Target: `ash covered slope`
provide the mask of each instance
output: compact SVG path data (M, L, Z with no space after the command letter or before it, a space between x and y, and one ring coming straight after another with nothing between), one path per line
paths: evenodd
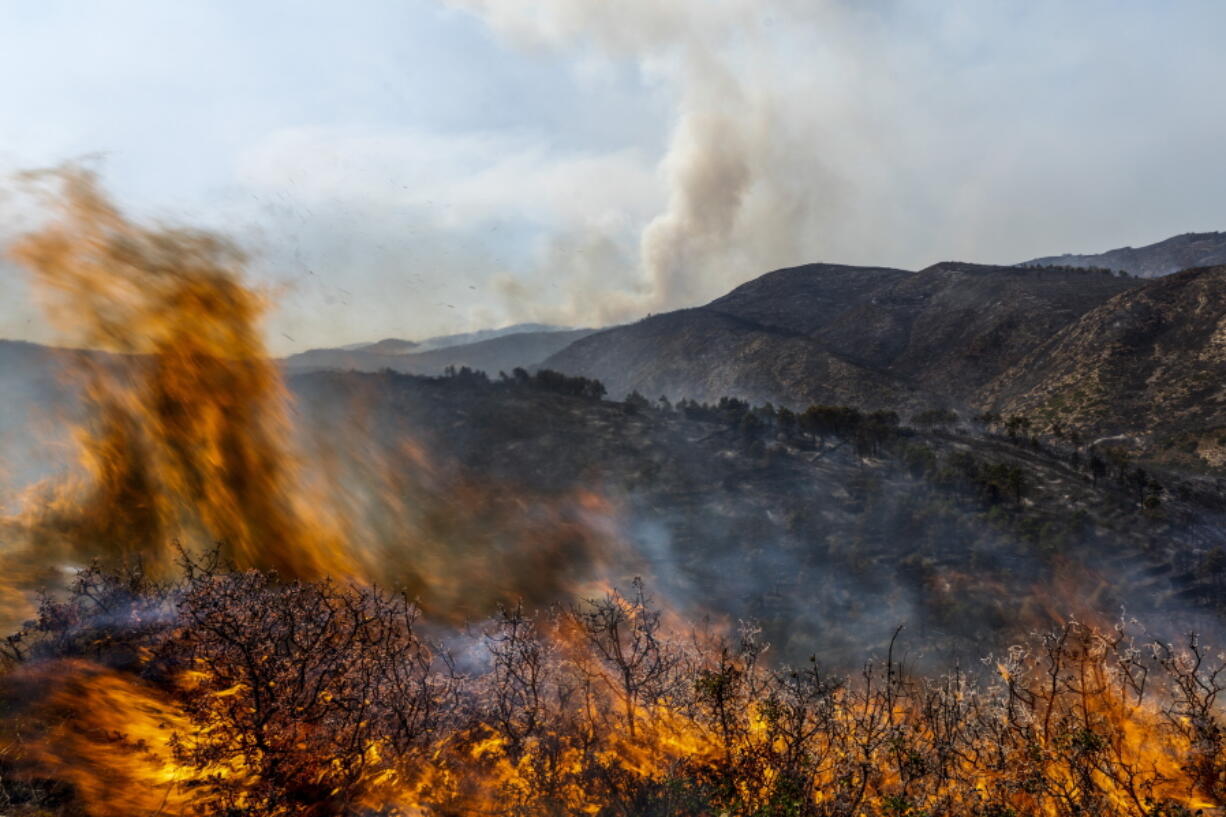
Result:
M653 399L662 396L714 401L724 396L801 405L812 403L853 403L872 407L901 406L915 401L908 384L825 349L805 334L778 326L767 325L709 308L699 308L654 315L637 323L600 332L578 341L545 361L543 367L599 379L618 399L635 390Z
M1140 477L1134 466L1095 467L1085 454L987 434L964 424L932 432L892 428L865 445L839 432L815 436L742 405L707 411L679 411L567 396L523 384L460 377L433 380L392 375L315 373L291 381L309 417L327 429L350 417L345 402L358 394L379 439L409 433L430 452L440 471L549 496L585 488L607 498L618 508L619 534L655 565L651 581L672 600L691 600L703 610L762 619L773 643L791 657L817 650L829 661L852 660L887 642L896 624L907 622L912 646L938 650L959 647L975 658L1017 627L1037 626L1047 612L1117 614L1122 604L1133 614L1159 610L1177 620L1181 612L1216 618L1226 541L1226 504L1213 481L1152 471ZM436 496L457 496L455 514L478 514L480 509L463 506L463 494L439 489Z
M979 388L1019 361L1027 352L1090 309L1138 282L1084 269L1035 270L949 262L914 273L892 269L817 264L775 271L745 284L704 307L668 313L592 335L550 357L543 366L603 380L616 397L636 389L643 394L711 400L727 395L802 407L813 402L850 402L865 406L907 409L920 403L973 403Z
M906 383L822 346L811 337L813 327L834 320L851 306L871 297L880 287L910 274L900 270L816 264L776 271L751 281L706 306L654 315L636 323L601 331L568 347L545 361L544 367L602 380L616 398L635 390L650 397L688 398L709 401L725 396L798 405L815 402L846 403L878 407L903 405L913 401L912 390Z
M1160 277L1191 268L1226 264L1226 232L1185 233L1150 245L1137 248L1124 247L1097 254L1069 254L1039 258L1024 263L1024 266L1056 266L1093 267L1124 271L1132 275L1145 278Z
M1121 294L1094 309L1035 349L1025 360L990 384L983 402L1006 413L1024 414L1049 426L1057 423L1087 436L1130 435L1145 452L1169 456L1198 455L1213 466L1226 463L1226 265L1185 271L1149 282Z
M1071 270L1017 270L1007 267L944 262L897 280L851 306L831 322L813 327L813 337L826 347L905 380L936 397L943 396L964 403L973 402L981 386L1014 364L1051 334L1133 283L1095 272Z

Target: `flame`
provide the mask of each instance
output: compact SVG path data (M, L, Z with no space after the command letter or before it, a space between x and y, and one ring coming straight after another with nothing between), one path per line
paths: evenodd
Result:
M816 665L793 669L769 666L751 631L738 644L689 631L651 603L641 588L536 615L517 608L454 640L456 650L486 658L465 669L421 638L417 613L407 602L363 586L318 582L279 583L270 574L205 572L170 587L94 581L71 602L46 607L37 626L26 630L28 657L4 679L4 735L16 750L0 757L7 779L66 783L84 814L180 813L464 815L645 814L897 814L1178 815L1219 807L1226 798L1226 761L1219 701L1226 662L1195 643L1141 648L1117 628L1103 631L1076 622L998 657L992 675L911 676L891 662L869 664L858 680L824 675ZM107 609L106 639L116 639L166 604L175 608L152 633L138 629L140 647L121 670L76 658L31 661L34 654L95 651L99 636L83 626Z
M6 677L3 691L9 705L19 712L5 721L6 742L16 747L11 762L18 779L36 780L52 770L97 817L129 817L134 814L189 813L209 799L209 777L233 778L242 772L217 766L205 771L177 762L175 741L201 732L185 712L161 691L130 676L88 662L68 660L27 667ZM35 703L23 709L23 701L32 699Z
M67 557L82 560L104 554L140 557L154 569L169 569L175 545L221 542L225 556L239 566L272 569L291 578L354 573L355 564L323 502L305 492L291 444L285 389L261 341L259 323L267 301L242 282L242 252L216 235L183 229L142 227L130 221L104 197L93 174L76 167L38 176L59 183L52 222L14 243L10 256L30 271L46 302L48 315L73 343L111 354L82 356L80 372L92 417L76 431L83 477L40 487L24 516L9 525L23 528L33 550L45 554L69 546Z

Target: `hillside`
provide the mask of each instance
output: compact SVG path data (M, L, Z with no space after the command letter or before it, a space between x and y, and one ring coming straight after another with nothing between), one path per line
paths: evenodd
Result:
M854 412L814 423L736 402L710 407L618 402L572 396L550 378L418 377L389 373L311 372L290 378L304 438L316 440L333 480L346 473L383 472L395 500L411 510L410 528L385 532L401 545L405 574L395 577L426 603L480 603L536 588L544 593L566 585L592 553L581 545L591 526L630 549L619 569L668 583L667 597L762 620L772 642L789 656L819 649L833 661L857 658L887 641L896 623L908 622L921 653L960 648L975 656L1021 626L1037 625L1051 612L1034 588L1056 589L1060 612L1162 609L1165 615L1216 615L1226 577L1226 501L1214 479L1098 456L1090 445L994 434L966 418L913 428ZM1222 406L1217 394L1184 392L1180 384L1221 376L1224 320L1220 290L1226 268L1187 272L1120 293L1061 332L1025 362L1038 374L1046 358L1056 379L1049 393L1094 380L1081 366L1096 366L1120 380L1099 379L1113 390L1141 390L1116 408L1118 421L1169 429L1208 421ZM2 417L46 415L65 397L52 378L64 352L23 344L3 344L5 385ZM684 321L709 327L713 337L742 337L772 348L812 342L711 311ZM892 399L905 399L902 385L831 355L823 383L874 384ZM1017 397L1000 394L1002 408L1038 416L1042 407L1026 401L1048 387L1019 381ZM23 443L32 468L46 445L14 421L4 453ZM667 315L651 319L669 339L677 337ZM430 581L415 574L430 565Z
M633 391L652 397L686 398L712 401L724 396L789 404L816 402L852 403L877 407L909 404L913 397L907 384L826 350L801 333L777 326L768 326L706 307L667 313L585 337L546 360L542 366L602 380L611 395L620 398Z
M906 418L930 408L951 408L966 416L985 411L1027 417L1031 433L1094 439L1113 437L1133 455L1186 466L1226 468L1226 398L1218 386L1226 372L1220 323L1226 307L1226 267L1204 268L1151 280L1116 276L1099 269L1003 267L944 262L914 273L896 269L815 264L770 272L701 307L665 313L606 330L518 331L476 342L426 350L437 338L414 345L388 339L362 348L314 350L282 361L287 372L335 370L437 375L454 366L496 374L540 367L601 380L614 400L636 392L647 398L711 402L728 397L801 409L812 404L840 404L897 411ZM63 398L56 372L67 352L11 342L0 348L4 379L15 405L0 425L21 442L26 422Z
M770 272L739 286L705 306L706 310L734 316L763 325L810 336L851 310L873 301L879 293L910 278L914 273L893 268L863 267L828 264L811 264Z
M592 335L545 360L545 367L605 380L614 396L637 390L644 394L712 400L724 395L802 406L818 400L905 409L919 403L964 404L974 402L979 388L1009 368L1042 341L1096 305L1138 283L1095 271L1027 269L944 263L917 272L817 264L771 272L702 307L669 313Z
M1133 283L1094 272L1018 270L1012 268L945 262L894 281L846 309L832 321L815 329L813 336L826 347L907 380L934 395L944 395L958 402L973 402L978 389L1064 325Z
M408 340L396 338L387 338L376 342L367 344L359 344L343 347L343 351L352 352L360 351L364 353L383 355L397 355L410 353L421 348L421 344Z
M1036 348L1017 367L999 377L985 392L984 403L1003 412L1025 414L1051 428L1057 424L1090 437L1128 435L1133 446L1169 457L1197 455L1213 466L1226 463L1226 265L1181 272L1124 292L1082 316Z
M1191 268L1226 264L1226 232L1185 233L1141 248L1124 247L1097 254L1069 254L1039 258L1026 262L1025 266L1056 266L1093 267L1124 271L1131 275L1146 278L1160 277Z
M647 576L669 598L732 617L755 616L784 656L803 656L815 648L835 664L884 645L898 623L907 622L911 649L920 656L970 644L969 657L1008 634L1039 624L1050 614L1161 610L1173 621L1218 610L1226 504L1212 482L1153 470L1139 483L1132 467L1092 470L1090 460L1060 449L983 433L964 423L933 431L883 426L867 437L871 422L813 434L788 424L772 412L737 404L709 410L646 407L568 396L540 386L470 377L430 379L385 375L319 373L294 377L292 385L311 424L334 429L357 401L380 440L410 434L427 462L399 483L432 527L410 560L453 569L416 590L426 601L457 583L474 599L492 585L505 592L534 555L515 556L523 527L577 492L600 497L583 505L611 515L613 538L625 548L620 569ZM510 559L504 569L474 574L463 567L469 551ZM564 573L568 560L588 558L575 541L553 556L548 571ZM488 539L491 514L498 519L496 541Z

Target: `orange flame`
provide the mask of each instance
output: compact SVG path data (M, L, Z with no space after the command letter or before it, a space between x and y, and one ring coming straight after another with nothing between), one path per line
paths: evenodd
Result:
M128 220L102 195L91 172L70 168L48 176L61 184L53 222L14 243L9 254L30 270L47 301L49 316L75 343L112 354L85 358L86 395L95 416L77 433L86 479L47 487L21 522L38 548L53 549L67 543L78 560L103 553L143 557L151 567L165 569L172 557L171 545L221 542L225 556L241 567L269 568L291 578L349 574L355 569L335 523L302 489L299 466L292 453L284 387L263 346L258 325L267 303L241 280L242 253L215 235L182 229L141 227Z

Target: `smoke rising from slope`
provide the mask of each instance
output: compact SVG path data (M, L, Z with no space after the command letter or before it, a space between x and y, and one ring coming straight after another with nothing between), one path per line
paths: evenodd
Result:
M786 79L790 47L807 48L811 44L784 40L782 55L774 19L764 17L755 3L621 4L610 6L565 0L514 8L482 0L455 0L517 43L558 48L592 45L607 57L635 59L643 74L670 87L676 101L670 144L659 168L667 189L664 209L641 230L637 267L642 280L636 291L605 298L601 318L610 321L706 300L743 281L750 272L801 262L818 253L824 238L823 214L839 185L825 158L808 110L816 100L811 82ZM780 28L798 22L807 27L829 13L823 8L802 12L785 5L780 12Z

